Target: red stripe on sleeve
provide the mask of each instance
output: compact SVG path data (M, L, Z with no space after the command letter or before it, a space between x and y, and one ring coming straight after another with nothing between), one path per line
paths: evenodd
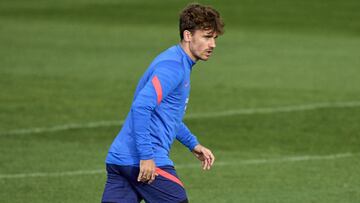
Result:
M155 89L157 96L157 103L160 104L162 99L162 88L159 80L157 76L154 76L152 80L152 83Z
M176 183L183 187L184 187L182 182L175 176L159 168L156 168L156 173Z

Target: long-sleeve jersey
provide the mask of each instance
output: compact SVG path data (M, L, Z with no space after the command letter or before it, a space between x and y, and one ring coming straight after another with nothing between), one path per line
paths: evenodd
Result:
M110 147L105 163L121 165L131 165L138 166L141 159L142 160L154 159L156 166L173 165L169 157L169 153L172 143L176 138L191 151L199 142L182 121L185 112L189 97L190 87L190 76L192 68L195 63L185 52L180 45L176 45L163 52L155 58L139 81L131 107L123 126Z

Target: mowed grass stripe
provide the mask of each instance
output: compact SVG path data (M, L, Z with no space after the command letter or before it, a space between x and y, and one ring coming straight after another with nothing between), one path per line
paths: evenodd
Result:
M360 107L360 101L348 101L346 102L328 102L289 106L271 107L258 108L240 109L230 110L217 112L203 113L199 113L191 114L184 119L193 119L208 118L238 115L266 114L275 113L289 112L304 111L321 109L326 108L345 108ZM123 124L124 120L117 121L116 119L112 121L99 121L80 124L79 123L75 123L50 127L43 127L23 129L12 130L7 132L1 132L0 135L7 135L30 134L34 134L48 132L53 132L69 130L78 129L85 129L94 128L115 126L119 126Z
M256 159L242 160L231 162L216 162L216 167L229 166L244 165L248 165L271 164L276 163L297 162L302 161L325 160L331 160L352 157L360 155L357 153L339 153L341 154L323 155L314 155L294 156L284 157L269 159ZM11 179L22 178L45 177L50 177L69 176L84 175L101 174L105 174L105 169L96 169L94 170L80 170L76 171L56 172L48 172L50 173L43 172L31 173L9 174L4 174L0 175L0 179ZM201 166L198 164L180 164L176 165L176 169L187 168L195 168Z

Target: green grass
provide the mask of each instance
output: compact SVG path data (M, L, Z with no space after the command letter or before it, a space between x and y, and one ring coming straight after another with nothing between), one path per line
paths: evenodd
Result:
M0 1L0 203L2 202L99 202L105 181L105 173L79 175L12 178L1 178L5 174L51 173L84 170L104 169L104 160L109 146L119 130L119 126L25 134L5 134L12 130L101 121L123 120L128 111L137 81L153 58L164 49L178 42L177 13L187 2L175 1L170 4L159 1L68 1ZM223 14L226 24L226 33L218 41L214 56L207 62L198 62L192 74L192 88L187 114L198 114L240 109L302 105L329 102L360 101L360 37L360 3L354 0L340 1L319 0L306 2L300 1L201 1L214 5ZM202 143L212 149L219 163L209 173L193 167L179 167L178 172L185 185L191 202L350 202L358 202L360 198L360 149L360 107L343 108L324 108L315 110L280 113L241 115L196 119L187 118L186 122ZM190 153L176 142L170 155L178 166L197 163ZM271 162L284 157L325 156L352 152L353 156L334 159L320 159L304 161ZM265 163L247 164L242 160L271 160Z

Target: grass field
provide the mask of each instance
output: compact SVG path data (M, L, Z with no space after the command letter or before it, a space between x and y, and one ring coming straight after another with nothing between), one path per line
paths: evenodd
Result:
M360 4L357 0L272 1L234 0L230 1L199 1L216 6L226 21L226 34L218 39L214 57L208 62L199 62L193 71L191 96L185 121L202 143L212 149L217 158L214 168L208 172L203 172L194 157L180 144L175 142L171 155L187 190L190 202L228 203L237 202L256 203L260 202L279 203L299 202L334 203L360 203ZM180 9L186 5L186 1L139 1L91 0L85 1L5 0L0 3L0 203L37 202L100 202L106 176L104 166L104 160L109 146L119 130L121 121L128 112L137 81L155 56L168 47L178 42L177 15Z

